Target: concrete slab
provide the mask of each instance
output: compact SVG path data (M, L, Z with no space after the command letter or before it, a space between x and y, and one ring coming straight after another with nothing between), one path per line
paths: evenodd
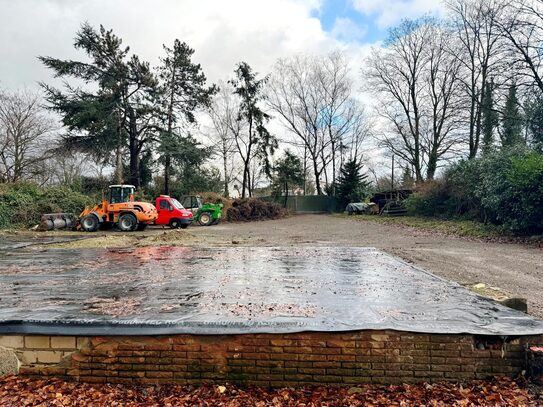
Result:
M0 333L16 333L82 335L150 335L188 333L193 334L280 333L308 331L394 330L425 333L500 335L507 336L543 334L543 322L471 293L459 285L444 280L373 248L268 248L214 248L160 247L115 250L93 249L68 250L64 249L0 251Z

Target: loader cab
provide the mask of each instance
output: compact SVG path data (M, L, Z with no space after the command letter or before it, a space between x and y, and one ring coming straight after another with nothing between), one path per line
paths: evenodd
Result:
M110 204L113 204L129 202L134 200L135 186L131 185L112 185L109 187L108 200Z
M199 211L197 210L203 205L202 200L200 196L183 196L180 200L181 205L186 209L195 214Z

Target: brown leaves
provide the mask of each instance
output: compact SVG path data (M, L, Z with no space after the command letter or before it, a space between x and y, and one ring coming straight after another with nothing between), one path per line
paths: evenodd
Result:
M497 378L487 381L474 381L463 384L449 383L381 386L377 385L362 385L351 387L305 387L297 389L287 388L272 390L261 388L240 389L230 385L204 385L200 387L167 385L146 387L108 384L94 384L67 382L57 379L41 380L9 375L0 378L0 406L7 406L204 406L227 406L231 407L254 406L264 407L303 406L424 406L432 407L451 406L530 406L538 404L522 383L506 378Z

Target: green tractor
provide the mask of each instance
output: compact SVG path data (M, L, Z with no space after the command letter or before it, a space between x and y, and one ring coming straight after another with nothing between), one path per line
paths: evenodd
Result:
M197 221L201 226L207 226L219 224L222 213L223 204L204 203L201 197L202 196L188 195L181 197L180 201L184 208L192 212L193 214L193 221Z

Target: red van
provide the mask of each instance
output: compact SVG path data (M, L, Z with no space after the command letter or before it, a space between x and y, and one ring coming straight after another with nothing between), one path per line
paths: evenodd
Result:
M175 199L167 195L161 195L156 199L155 206L158 213L158 217L155 222L156 225L167 225L172 228L180 228L185 229L193 222L193 214L187 210Z

